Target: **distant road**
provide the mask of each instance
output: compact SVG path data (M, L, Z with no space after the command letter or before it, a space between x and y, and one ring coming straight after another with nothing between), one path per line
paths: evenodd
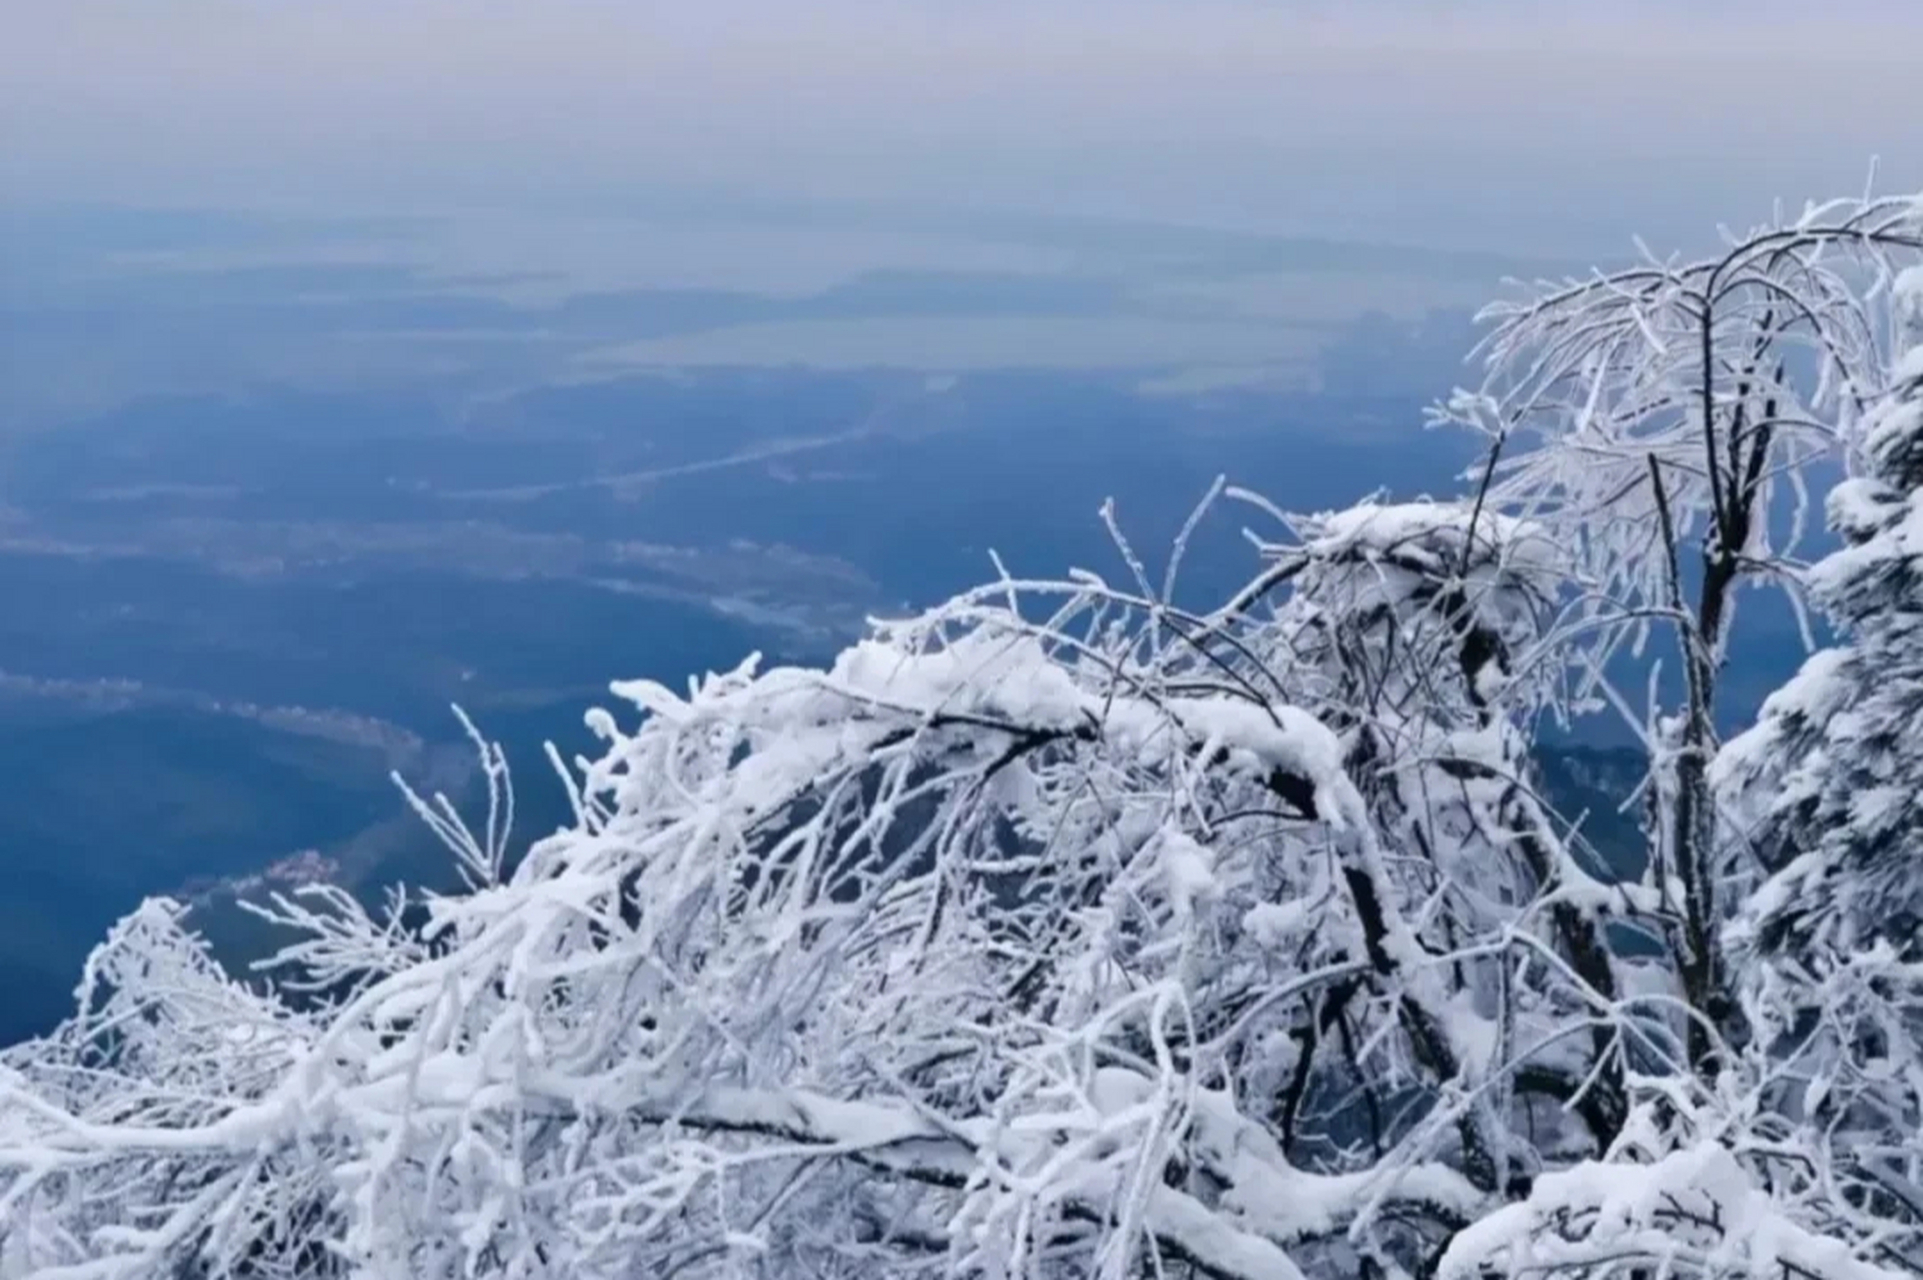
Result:
M877 405L860 423L841 431L816 436L780 438L723 456L656 468L589 477L578 480L496 488L440 491L435 495L447 499L503 501L524 501L587 489L618 489L687 475L725 470L804 453L880 435L892 414L940 392L924 392L918 395Z

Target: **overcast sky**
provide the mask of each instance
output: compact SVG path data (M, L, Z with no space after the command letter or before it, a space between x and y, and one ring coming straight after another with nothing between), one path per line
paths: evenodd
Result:
M1100 214L1405 241L1558 251L1767 213L1767 201L1860 187L1872 153L1884 156L1889 186L1923 186L1923 3L1911 0L1625 2L1177 0L399 0L0 0L0 177L6 199L222 205L295 204L316 211L545 207L595 214L669 187L813 200Z

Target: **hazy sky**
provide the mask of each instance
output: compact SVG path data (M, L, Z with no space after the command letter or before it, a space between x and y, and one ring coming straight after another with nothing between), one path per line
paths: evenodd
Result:
M668 188L929 206L1081 212L1408 241L1556 250L1620 243L1625 232L1760 217L1770 200L1858 187L1875 152L1895 186L1923 186L1923 5L1913 0L1476 2L1227 0L404 0L0 0L0 177L6 199L296 205L323 211L497 207L607 211Z

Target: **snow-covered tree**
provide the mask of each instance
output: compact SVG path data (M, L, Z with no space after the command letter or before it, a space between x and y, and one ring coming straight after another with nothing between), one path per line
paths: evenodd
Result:
M480 836L424 804L471 873L472 893L432 900L419 937L333 893L281 901L273 914L308 936L285 957L320 1005L247 991L217 973L166 903L146 907L95 956L96 994L57 1036L9 1054L0 1093L0 1198L15 1273L300 1275L320 1265L358 1276L723 1274L1121 1276L1183 1264L1223 1278L1401 1271L1569 1150L1596 1152L1608 1139L1557 1119L1595 1071L1583 955L1564 955L1609 895L1574 864L1516 772L1514 692L1534 687L1507 668L1549 589L1544 548L1526 527L1456 506L1416 504L1311 519L1249 589L1211 617L1183 613L1137 569L1135 585L999 580L911 621L881 626L825 671L742 667L675 694L651 683L619 686L643 721L594 716L607 753L572 773L577 819L498 880L501 802Z
M1811 658L1796 678L1766 702L1756 725L1726 744L1711 768L1735 861L1759 884L1726 930L1752 1019L1762 1032L1755 1075L1826 1184L1823 1202L1843 1233L1864 1239L1911 1270L1923 1268L1923 949L1923 744L1917 727L1923 720L1923 340L1898 362L1893 391L1876 409L1864 438L1868 474L1840 483L1828 497L1830 523L1845 545L1810 569L1807 586L1840 635L1840 644ZM1923 277L1913 271L1902 284L1914 320L1923 321Z
M1766 701L1756 726L1729 743L1716 760L1716 780L1739 837L1770 880L1749 904L1742 939L1767 954L1816 956L1856 950L1882 940L1904 951L1923 925L1923 823L1916 812L1923 785L1923 522L1923 342L1900 361L1895 386L1864 437L1869 473L1839 484L1827 499L1831 526L1846 544L1807 573L1808 590L1844 639L1842 644L1811 657L1795 680Z
M1481 496L1496 510L1535 520L1575 556L1583 624L1573 653L1586 680L1576 697L1604 696L1627 714L1649 747L1655 816L1648 853L1682 995L1697 1014L1690 1031L1699 1070L1713 1072L1714 1029L1733 1033L1738 1011L1717 930L1738 903L1715 861L1716 821L1706 774L1716 748L1719 678L1730 644L1739 586L1748 581L1793 582L1811 464L1848 455L1860 442L1865 415L1887 389L1891 365L1890 284L1923 250L1923 199L1869 198L1825 202L1726 240L1723 251L1693 261L1650 254L1635 268L1539 287L1521 300L1488 308L1487 379L1478 391L1459 393L1435 417L1484 432L1491 443ZM1656 622L1674 642L1682 677L1681 705L1635 707L1609 685L1625 647L1640 648Z
M1886 939L1908 931L1904 904L1866 871L1897 877L1923 826L1900 740L1918 701L1901 674L1919 663L1901 511L1914 484L1917 356L1889 359L1893 300L1915 285L1921 207L1914 201L1869 201L1812 208L1797 222L1734 239L1725 255L1684 266L1663 262L1555 290L1498 313L1490 387L1444 414L1484 426L1494 438L1484 499L1552 530L1577 560L1574 659L1588 686L1641 726L1651 754L1648 892L1669 943L1660 992L1691 1041L1687 1069L1630 1073L1628 1117L1606 1158L1561 1169L1454 1239L1443 1273L1587 1277L1917 1275L1923 1187L1914 1033L1923 993ZM1762 725L1718 752L1714 719L1720 669L1734 636L1735 587L1746 579L1806 583L1857 644L1819 657L1765 709ZM1854 545L1805 576L1793 557L1810 463L1868 455L1877 478L1843 482L1829 497L1833 523ZM1663 707L1653 682L1642 710L1612 684L1612 669L1655 619L1668 625L1682 655L1682 706ZM1871 920L1882 945L1855 946ZM1702 551L1693 569L1682 554L1692 540Z
M1368 800L1372 820L1415 879L1408 891L1438 904L1428 915L1430 942L1440 953L1471 939L1540 930L1574 979L1560 996L1535 991L1535 1034L1550 1035L1583 1024L1585 1002L1613 1003L1623 987L1604 937L1607 922L1630 915L1633 894L1602 888L1590 871L1597 861L1536 793L1528 730L1556 692L1551 668L1537 661L1567 569L1567 560L1539 528L1475 507L1368 503L1337 513L1293 520L1294 543L1268 549L1273 566L1258 584L1290 579L1296 587L1271 634L1298 666L1304 703L1344 735L1346 768ZM1554 1099L1576 1109L1596 1150L1607 1145L1622 1118L1621 1063L1610 1026L1598 1022L1582 1055L1536 1055L1494 1088ZM1509 980L1504 956L1492 972L1466 961L1454 967L1462 993L1490 1009Z
M1833 506L1870 534L1816 580L1859 646L1909 655L1900 625L1917 369L1889 366L1877 333L1877 266L1916 245L1917 204L1828 206L1699 267L1664 266L1552 291L1499 325L1491 386L1457 404L1502 446L1470 496L1291 517L1238 490L1272 524L1248 586L1206 614L1175 604L1186 529L1158 582L1107 513L1123 574L995 580L909 619L880 623L823 669L738 667L675 691L647 681L614 686L624 711L592 713L600 756L556 765L575 817L512 862L506 765L479 736L489 803L477 830L444 801L408 797L451 848L466 890L367 906L319 886L261 908L293 936L264 989L220 971L175 903L147 903L94 953L72 1018L53 1035L0 1053L0 1279L754 1277L1295 1280L1299 1277L1787 1277L1858 1280L1917 1273L1915 1060L1890 1054L1917 1009L1892 914L1826 933L1834 963L1734 982L1729 955L1815 921L1865 920L1869 903L1793 901L1777 889L1805 858L1895 858L1917 831L1906 810L1852 808L1863 842L1832 841L1817 816L1825 792L1903 778L1893 719L1806 714L1707 765L1733 582L1793 567L1768 543L1771 493L1830 438L1864 445L1885 488L1853 484ZM1686 706L1652 726L1652 875L1617 885L1535 789L1535 728L1602 697L1633 713L1609 676L1632 629L1654 617L1677 627L1689 657ZM1710 780L1781 791L1747 863L1714 856ZM1803 343L1830 375L1804 394L1787 352ZM1856 681L1853 709L1910 687ZM1668 943L1637 959L1616 944L1627 930ZM1704 541L1692 604L1679 548Z

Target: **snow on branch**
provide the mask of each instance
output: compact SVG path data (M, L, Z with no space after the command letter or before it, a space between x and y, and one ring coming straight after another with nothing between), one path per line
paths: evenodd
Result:
M1438 1280L1477 1280L1493 1271L1504 1276L1578 1276L1596 1280L1653 1274L1735 1280L1739 1277L1787 1276L1802 1280L1893 1280L1914 1272L1893 1270L1862 1259L1840 1240L1815 1234L1792 1220L1723 1144L1708 1142L1666 1154L1653 1162L1587 1163L1543 1176L1527 1199L1490 1214L1453 1238L1437 1269Z
M1665 505L1677 539L1694 539L1708 523L1719 554L1767 563L1792 553L1807 522L1806 468L1855 449L1866 412L1887 386L1894 335L1891 300L1923 254L1923 197L1885 197L1814 204L1799 217L1733 236L1721 253L1687 262L1654 257L1628 269L1537 286L1522 297L1484 310L1486 380L1435 409L1435 420L1466 425L1491 439L1494 472L1487 496L1496 509L1550 522L1554 535L1580 554L1599 589L1616 599L1666 599L1668 572L1657 507ZM1789 521L1765 518L1787 501Z
M938 1241L963 1271L1041 1276L1077 1256L1096 1274L1124 1274L1146 1254L1222 1277L1297 1276L1291 1246L1346 1247L1344 1232L1434 1230L1468 1216L1483 1193L1411 1138L1394 1159L1351 1171L1302 1169L1231 1100L1285 1065L1267 1060L1318 994L1366 977L1381 1036L1410 1008L1449 1064L1473 1050L1441 1026L1447 1001L1379 849L1336 733L1284 696L1249 627L1182 617L1164 603L1084 577L1066 582L1000 581L912 620L882 625L824 670L741 666L674 691L643 681L615 686L640 723L590 716L606 750L576 781L579 819L504 872L508 797L497 751L485 743L491 815L477 835L443 801L414 803L451 847L469 890L423 903L429 922L417 935L326 889L280 898L265 913L307 936L283 953L281 995L228 984L164 905L128 922L97 966L118 999L11 1056L0 1135L0 1222L38 1224L9 1244L13 1272L133 1277L196 1258L288 1275L320 1255L422 1273L626 1274L639 1258L673 1266L683 1245L769 1266L886 1255L894 1238ZM221 1022L260 1024L244 1051L183 1017L213 999ZM802 1176L825 1161L866 1172Z

